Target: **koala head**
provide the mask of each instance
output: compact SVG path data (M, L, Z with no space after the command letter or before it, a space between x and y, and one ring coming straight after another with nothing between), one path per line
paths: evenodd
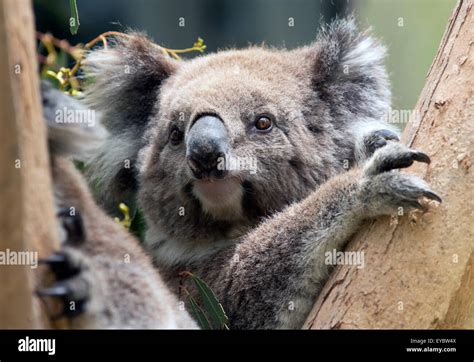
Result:
M131 200L136 193L149 225L168 237L190 240L219 240L235 237L268 216L305 197L331 176L340 172L354 161L354 130L368 122L381 119L389 106L390 95L386 73L383 66L384 48L369 35L358 32L352 19L336 21L322 31L315 42L308 46L292 50L253 47L241 50L227 50L185 61L177 61L164 55L161 49L142 35L131 34L129 38L119 39L113 47L91 52L86 63L86 73L95 80L86 92L89 104L102 112L103 122L111 134L91 164L91 176L102 182L103 191L112 205Z

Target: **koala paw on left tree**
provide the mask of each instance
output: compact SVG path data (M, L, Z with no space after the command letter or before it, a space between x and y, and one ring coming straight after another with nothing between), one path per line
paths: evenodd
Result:
M90 289L92 278L87 267L83 263L80 256L70 249L66 249L55 253L44 259L40 260L40 263L48 265L55 277L56 281L52 286L38 290L37 295L41 297L55 297L60 299L63 304L63 310L58 315L52 316L52 319L57 319L63 317L73 318L85 312L87 303L90 299Z
M39 297L44 298L46 297L57 298L62 301L62 310L55 315L50 316L53 321L63 317L70 318L75 318L91 311L90 307L92 299L94 285L97 285L97 276L93 275L92 268L87 257L81 251L77 249L85 240L85 232L82 219L79 213L71 216L68 209L59 210L58 217L61 227L65 234L65 239L62 244L61 250L52 254L44 259L39 260L40 263L48 266L54 276L55 281L51 286L38 289L36 293Z

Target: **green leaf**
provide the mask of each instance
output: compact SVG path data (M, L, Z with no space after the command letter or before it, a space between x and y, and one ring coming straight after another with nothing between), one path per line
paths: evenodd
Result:
M55 89L59 89L61 88L61 84L57 77L55 72L50 70L48 70L42 74L42 79L47 79L52 84Z
M207 330L211 329L208 321L204 313L195 300L190 294L188 297L189 304L191 305L192 313L198 322L199 325L201 329L207 329Z
M214 293L204 281L198 277L191 273L189 275L193 281L198 291L201 296L206 310L210 316L212 320L212 324L214 329L228 329L228 319L222 306L218 301Z
M70 30L72 35L76 35L78 31L80 24L77 6L77 0L70 0L70 2L71 16L69 20Z
M140 209L136 209L132 221L130 228L130 230L133 234L139 238L140 242L142 242L143 243L145 238L146 222L142 213Z
M56 65L61 68L61 67L65 67L65 69L68 65L68 56L66 52L62 50L60 50L57 55L56 60Z

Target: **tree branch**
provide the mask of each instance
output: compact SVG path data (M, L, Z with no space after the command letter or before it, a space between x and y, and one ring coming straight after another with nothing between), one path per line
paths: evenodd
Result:
M423 215L415 213L398 219L385 218L369 223L354 238L347 249L365 252L365 268L359 269L346 265L336 269L316 302L304 328L318 329L325 328L474 328L474 238L472 157L474 128L474 25L473 0L458 2L453 12L436 56L428 73L426 83L414 112L415 118L407 125L401 141L432 156L432 163L428 166L421 164L414 165L408 172L413 172L424 178L443 199L443 204Z
M0 199L2 203L0 210L0 252L37 252L40 257L50 253L53 246L57 246L56 219L54 214L49 162L47 154L46 130L42 117L36 61L34 24L31 3L27 1L1 0L0 5L0 76L2 87L2 95L0 99L0 161L2 169L0 173ZM36 284L45 274L24 264L22 265L0 265L0 328L42 328L50 326L38 300L33 295Z

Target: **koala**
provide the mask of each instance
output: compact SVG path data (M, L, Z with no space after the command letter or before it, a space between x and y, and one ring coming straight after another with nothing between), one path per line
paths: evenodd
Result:
M332 268L325 263L325 253L342 249L365 220L394 213L398 208L423 209L421 199L442 201L421 178L398 171L416 162L430 163L429 157L398 142L397 132L385 120L391 97L387 74L383 64L386 49L368 32L359 32L353 18L337 20L323 28L313 44L292 50L255 47L227 50L183 61L171 59L143 34L133 33L105 49L92 50L84 63L86 76L92 79L86 91L86 103L101 112L110 135L96 152L89 170L89 179L103 190L100 201L106 207L125 200L138 206L145 215L147 226L145 247L172 290L177 291L180 271L190 271L205 280L215 292L229 318L230 328L239 329L301 328Z
M197 325L185 310L181 310L177 299L167 287L138 242L121 225L114 221L98 207L89 191L85 182L72 163L69 157L84 158L100 142L107 133L98 123L91 127L86 124L55 123L56 111L85 111L84 105L43 83L42 89L44 116L48 126L48 137L54 193L60 227L61 250L40 261L49 266L56 280L52 286L43 286L36 292L41 298L52 297L61 299L64 309L55 318L65 316L70 319L70 327L80 329L125 328L196 329Z

